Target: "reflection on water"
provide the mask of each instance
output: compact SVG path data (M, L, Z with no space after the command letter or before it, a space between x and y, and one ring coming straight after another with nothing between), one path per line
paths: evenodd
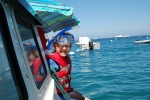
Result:
M0 72L0 100L19 100L19 99L16 89L12 76L10 72L10 69L9 68L3 71L1 70L3 72Z
M0 32L0 100L19 100L18 92L17 92L15 83L14 82L10 68L10 67L6 53L6 51L4 47L4 44L2 40L1 31Z

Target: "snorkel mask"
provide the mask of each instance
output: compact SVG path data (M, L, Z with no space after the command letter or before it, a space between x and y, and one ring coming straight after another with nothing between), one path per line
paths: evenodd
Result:
M74 42L74 36L72 34L65 32L72 29L73 28L71 28L67 28L61 31L51 40L49 42L46 48L49 50L50 50L51 46L54 42L57 42L61 45L69 45L67 44L71 45L69 44Z

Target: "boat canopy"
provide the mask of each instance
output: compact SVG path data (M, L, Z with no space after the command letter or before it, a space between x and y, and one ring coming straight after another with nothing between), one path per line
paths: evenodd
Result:
M73 14L73 9L72 7L68 7L63 4L49 0L27 0L27 1L32 8L29 8L28 6L27 10L41 22L43 26L44 32L47 33L51 31L55 32L63 29L68 27L72 27L76 26L80 24L80 22ZM22 0L18 0L20 1Z

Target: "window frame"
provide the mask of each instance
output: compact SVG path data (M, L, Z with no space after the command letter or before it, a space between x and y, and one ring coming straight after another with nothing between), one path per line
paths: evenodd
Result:
M42 52L39 45L39 41L37 39L37 34L36 36L34 28L32 24L33 23L30 23L30 21L25 18L21 13L16 10L14 12L15 15L16 11L19 15L20 16L23 18L24 18L25 21L27 21L27 24L28 22L31 26L31 30L33 34L31 35L33 35L33 39L35 43L35 47L36 46L40 56L41 61L45 69L47 75L47 73L46 66L43 59L41 52ZM21 35L19 31L18 26L17 26L16 27L18 35L17 33L17 37L18 36L22 51L22 53L23 53L26 64L27 67L31 77L34 77L33 76L33 75L30 69L29 68L29 64L26 57L26 53L22 44L23 44L21 37ZM36 88L38 89L39 91L41 87L42 86L40 86ZM31 83L35 86L34 87L36 86L34 85L35 81ZM34 79L32 78L32 82ZM16 23L16 24L17 25L17 20ZM45 78L44 81L46 78L45 76ZM15 21L16 19L15 17Z

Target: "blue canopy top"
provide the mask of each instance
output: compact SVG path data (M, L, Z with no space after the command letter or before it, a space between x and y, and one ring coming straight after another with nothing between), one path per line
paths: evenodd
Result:
M51 31L55 32L61 30L65 28L70 27L76 26L80 24L80 21L76 18L73 16L73 9L72 7L68 7L63 4L56 2L55 2L51 0L27 0L28 2L34 10L34 11L30 12L33 13L31 14L38 18L38 20L42 23L44 31L47 33ZM34 12L35 10L36 12L36 13ZM39 19L40 18L42 19Z

